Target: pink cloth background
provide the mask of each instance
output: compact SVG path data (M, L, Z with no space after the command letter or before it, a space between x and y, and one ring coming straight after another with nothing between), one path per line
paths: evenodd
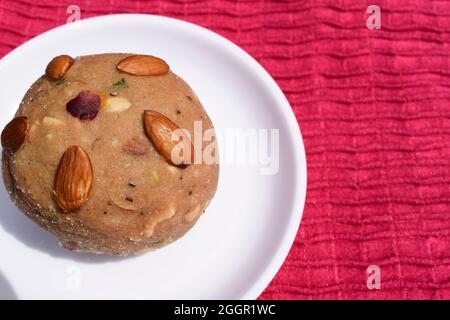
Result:
M83 18L110 13L141 12L170 16L190 21L218 32L248 51L271 73L288 97L302 130L308 162L308 190L303 220L294 245L280 272L260 297L264 299L297 299L450 298L450 177L449 173L450 145L450 2L425 0L369 1L322 0L312 1L240 1L218 0L208 2L175 0L167 1L70 1L0 0L0 57L4 55L25 41L45 31L65 23L67 5L78 4ZM381 6L382 30L366 29L366 8L370 4ZM382 273L381 290L368 290L366 268L372 264L379 265Z

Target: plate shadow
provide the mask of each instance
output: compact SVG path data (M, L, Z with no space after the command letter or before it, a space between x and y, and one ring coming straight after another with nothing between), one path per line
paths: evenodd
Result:
M91 253L80 253L67 250L60 246L56 238L51 234L37 225L16 208L8 195L2 180L0 190L0 229L15 237L18 241L31 248L45 253L52 257L57 258L69 259L76 262L83 263L110 263L119 262L126 259L132 259L136 257L126 257L99 255Z
M11 285L7 279L2 273L0 270L0 300L17 300L18 298L16 294Z

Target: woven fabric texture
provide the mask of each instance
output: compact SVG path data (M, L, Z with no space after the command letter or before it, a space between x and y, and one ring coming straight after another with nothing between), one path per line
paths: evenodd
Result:
M449 170L450 148L450 2L425 0L359 1L340 0L262 1L241 1L219 0L204 2L196 0L144 1L80 1L75 2L81 9L81 18L114 13L149 13L174 17L196 23L221 34L245 49L267 69L287 95L302 130L308 162L308 191L303 219L294 245L282 268L260 299L395 299L450 298L450 179ZM0 0L0 56L3 56L25 41L45 31L65 23L68 16L66 9L73 1ZM381 7L381 30L369 30L365 22L371 14L365 11L371 3ZM375 264L381 268L381 290L369 290L367 286L367 267Z

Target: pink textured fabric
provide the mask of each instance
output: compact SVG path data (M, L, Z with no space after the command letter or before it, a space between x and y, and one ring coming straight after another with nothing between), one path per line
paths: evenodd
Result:
M283 267L260 298L265 299L295 299L450 298L450 189L449 185L450 133L450 2L425 0L367 1L326 0L276 1L241 1L215 0L210 2L173 0L167 1L76 1L81 9L82 18L109 13L142 12L170 16L190 21L218 32L247 50L271 73L288 97L302 130L308 161L308 190L303 220L294 245ZM0 0L0 57L32 37L66 22L66 7L73 1ZM381 30L370 30L366 27L367 7L376 3L381 9ZM369 290L366 285L368 265L379 265L382 275L381 290Z

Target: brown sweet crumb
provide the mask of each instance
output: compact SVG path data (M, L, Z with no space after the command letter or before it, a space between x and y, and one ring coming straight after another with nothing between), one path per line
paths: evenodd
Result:
M134 137L125 143L122 147L122 151L127 154L135 156L141 156L146 154L149 150L149 149L148 145L146 141L140 138L136 137Z
M193 191L189 191L188 195L189 194L190 197L193 193Z
M176 110L177 115L178 114L181 114L181 111L180 110Z
M96 143L101 139L98 137L97 136L93 142L92 141L91 147L91 151L93 151L95 147Z
M198 218L199 214L200 216L201 209L200 205L197 205L196 207L187 212L184 216L185 220L189 222L191 222Z

